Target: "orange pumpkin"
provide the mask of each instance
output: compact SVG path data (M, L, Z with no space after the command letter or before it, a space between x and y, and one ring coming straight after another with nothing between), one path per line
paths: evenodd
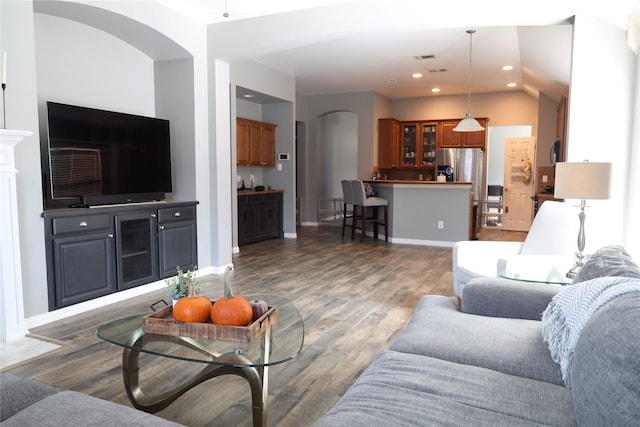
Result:
M189 295L178 300L173 308L173 315L175 320L183 322L188 322L207 323L211 321L211 303L208 298L196 295L192 280L186 277L189 289Z
M232 267L228 267L225 273L224 296L215 301L211 309L211 318L213 323L216 324L231 326L245 326L251 322L253 315L253 311L251 305L248 300L241 296L237 295L234 296L231 289L229 276Z

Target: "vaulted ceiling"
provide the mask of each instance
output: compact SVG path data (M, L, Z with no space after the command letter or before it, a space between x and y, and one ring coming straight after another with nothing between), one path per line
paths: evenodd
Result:
M156 0L164 5L209 26L209 50L217 57L228 61L253 60L296 78L296 92L309 95L358 91L375 91L389 98L398 98L463 94L470 88L473 93L513 90L523 90L536 97L541 92L556 100L568 92L571 65L572 19L575 14L587 14L624 29L630 16L637 4L637 0L617 0L613 3L594 0L541 0L525 3L506 0L440 2L436 4L419 0L269 0ZM139 38L135 43L155 59L168 59L185 53L167 39L163 41L167 48L158 49L154 36L142 34L133 21L124 27L122 19L111 23L109 14L96 13L95 8L77 3L35 0L34 10L74 19L115 34L129 32L124 38ZM469 29L477 30L473 35L472 68L469 74ZM422 73L422 78L412 78L413 73ZM502 71L508 65L514 69Z

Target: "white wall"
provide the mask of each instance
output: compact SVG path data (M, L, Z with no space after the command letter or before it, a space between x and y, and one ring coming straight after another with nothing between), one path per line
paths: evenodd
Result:
M7 52L6 119L6 125L8 129L32 131L35 135L24 140L15 147L17 199L18 203L20 251L22 266L22 277L26 317L37 311L47 311L46 273L43 220L41 216L43 208L42 200L39 133L38 128L36 59L33 53L35 48L33 14L31 2L13 2L1 1L0 6L0 52Z
M95 28L66 19L54 16L34 13L37 68L37 78L39 105L42 109L46 100L147 116L155 116L154 73L154 61L139 50L121 40Z
M629 197L640 197L635 183L629 182L634 103L634 94L631 89L635 84L637 73L635 56L626 45L626 32L594 18L578 15L575 20L572 72L569 100L568 134L567 138L568 154L567 161L573 162L586 160L613 163L613 174L610 200L590 200L585 226L587 253L607 243L632 244L633 237L624 232L624 219ZM598 61L594 60L593 53L598 52Z

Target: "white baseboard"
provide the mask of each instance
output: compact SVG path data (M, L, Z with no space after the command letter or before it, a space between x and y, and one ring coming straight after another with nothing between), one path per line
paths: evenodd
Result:
M154 291L165 288L167 285L163 279L154 282L108 295L41 314L27 318L24 322L26 334L26 329L32 328L44 325L95 309ZM209 267L202 269L196 270L196 277L200 277L211 274L220 275L225 272L226 266L221 267Z

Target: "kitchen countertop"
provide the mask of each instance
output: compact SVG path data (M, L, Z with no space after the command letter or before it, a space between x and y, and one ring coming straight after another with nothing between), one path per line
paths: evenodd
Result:
M462 181L440 182L436 181L416 180L366 180L363 182L367 182L373 185L377 183L394 184L427 184L431 185L435 184L442 185L464 184L471 185L473 182Z

